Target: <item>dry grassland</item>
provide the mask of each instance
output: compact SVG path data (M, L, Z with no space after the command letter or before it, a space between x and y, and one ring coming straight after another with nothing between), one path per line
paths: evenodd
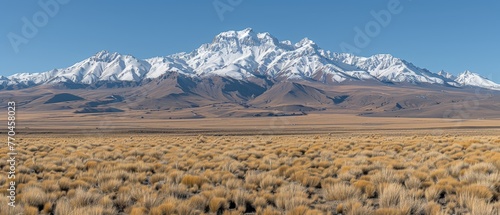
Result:
M17 207L13 209L7 206L7 197L0 197L0 214L56 214L65 215L96 214L153 214L283 214L348 214L352 215L461 214L483 215L500 214L500 137L496 135L445 135L441 136L411 135L364 135L228 136L116 135L102 137L74 136L51 137L40 135L24 136L20 142L16 180L18 184ZM9 167L5 159L7 148L3 146L0 150L0 168L7 172ZM7 173L0 174L1 196L7 196Z

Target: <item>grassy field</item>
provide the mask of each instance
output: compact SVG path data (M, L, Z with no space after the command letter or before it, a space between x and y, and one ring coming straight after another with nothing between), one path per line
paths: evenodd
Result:
M0 198L0 214L132 214L301 214L463 214L484 215L500 213L500 138L498 131L492 130L480 133L463 135L457 132L439 135L428 135L424 132L395 134L380 132L361 134L325 134L237 136L213 136L141 134L89 135L25 135L19 140L16 182L18 191L15 208L7 207L7 197ZM0 149L0 167L7 173L10 165L6 162L7 147ZM0 175L1 195L7 196L8 181L7 174Z

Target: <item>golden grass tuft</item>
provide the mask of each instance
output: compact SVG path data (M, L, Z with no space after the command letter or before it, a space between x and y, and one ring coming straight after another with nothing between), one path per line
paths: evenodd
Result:
M374 184L369 181L363 180L359 180L355 182L354 181L353 186L362 192L367 198L371 198L375 196L376 194L376 188Z
M147 214L147 209L144 207L136 207L132 208L129 214L132 215L142 215Z
M215 197L211 199L210 198L209 204L209 208L210 212L214 212L214 213L224 209L227 207L227 200L225 198Z
M200 187L204 184L206 180L202 177L194 175L186 175L182 178L181 183L189 187L192 187L196 185L196 186Z
M310 202L311 201L307 198L308 196L304 187L299 184L292 183L281 187L279 188L277 193L275 202L277 207L282 210L289 211L299 206L309 206Z
M166 202L156 207L151 209L150 212L151 215L166 215L175 214L176 209L176 205L175 204L170 202Z
M403 197L404 194L405 196L405 191L403 187L401 185L392 183L390 184L385 184L379 185L380 194L379 199L379 203L382 209L383 208L395 208L399 206Z
M360 190L355 187L342 183L338 183L340 184L330 185L325 187L324 190L324 198L328 201L338 200L343 201L350 199L357 199L359 198L361 194Z
M378 208L374 213L374 215L404 215L408 214L406 212L401 210L402 209L392 208Z
M45 204L49 202L48 195L41 188L35 187L27 187L22 190L22 192L23 202L24 202L31 206L36 207L43 207Z

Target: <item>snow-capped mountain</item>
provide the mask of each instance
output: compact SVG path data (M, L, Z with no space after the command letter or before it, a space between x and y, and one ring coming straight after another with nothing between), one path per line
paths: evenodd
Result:
M387 54L376 55L369 57L361 57L344 53L334 53L321 49L316 43L306 38L294 44L289 41L280 41L268 33L256 33L250 28L239 31L229 31L218 34L211 43L203 44L197 49L189 53L181 53L162 57L158 57L142 60L132 56L102 51L89 58L75 64L67 68L53 70L41 73L21 73L5 77L0 77L0 84L5 85L23 84L28 85L35 85L50 84L62 82L71 82L83 84L91 84L101 81L133 81L137 82L147 79L153 79L170 72L174 72L192 77L222 76L240 80L245 80L256 77L265 77L271 80L309 80L332 84L348 81L363 81L367 80L398 83L411 83L415 84L424 83L451 86L471 86L499 90L498 84L492 82L473 73L462 74L456 80L451 74L443 72L433 73L425 69L420 68L406 61Z
M445 81L448 85L456 87L460 87L465 86L461 84L455 81L455 80L457 77L450 73L443 70L441 70L441 71L436 74L440 76L445 80Z
M268 33L256 33L251 29L246 29L241 31L232 31L224 32L216 36L212 43L203 45L191 53L181 57L196 74L200 76L214 75L227 76L237 79L244 79L258 75L263 75L275 79L283 78L288 79L300 79L318 77L324 79L328 76L329 78L328 82L343 82L341 81L363 78L372 78L364 71L358 71L359 69L342 63L333 61L329 59L327 53L321 49L312 41L306 38L293 45L288 41L280 41ZM366 73L363 75L357 75L357 73Z
M393 82L425 83L438 84L444 84L445 82L441 77L424 69L419 68L410 63L398 58L396 58L388 54L381 54L368 57L361 57L350 54L342 53L336 53L332 55L334 59L359 68L369 72L369 74L375 77L380 81Z
M488 79L470 71L466 71L462 73L455 79L455 81L463 86L474 86L478 87L491 89L496 90L500 90L500 84L498 84Z
M128 55L121 55L117 53L110 53L106 51L101 51L95 55L72 66L64 69L56 69L42 73L26 73L16 74L8 77L14 82L23 83L44 84L71 81L77 83L90 84L99 81L136 81L144 78L146 73L150 72L151 66L147 61L136 59L135 57Z

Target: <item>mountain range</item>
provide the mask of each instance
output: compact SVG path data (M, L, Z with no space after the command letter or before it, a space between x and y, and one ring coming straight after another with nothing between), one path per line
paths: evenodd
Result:
M275 80L312 80L327 83L337 83L349 81L374 81L398 83L410 83L415 84L426 83L457 87L472 86L496 90L500 90L500 85L468 70L456 77L446 72L433 73L425 69L420 68L406 61L387 54L381 54L368 57L361 57L350 54L325 51L312 41L306 38L297 43L293 44L289 41L280 41L268 33L256 33L251 29L245 29L241 31L230 31L221 33L215 37L211 43L205 44L190 53L180 53L167 56L147 59L138 59L131 55L126 55L101 51L93 56L66 68L39 73L21 73L12 75L8 77L0 77L0 82L3 86L16 85L24 85L29 86L67 82L82 84L93 84L100 81L132 81L137 82L146 79L153 79L170 72L174 72L193 77L221 76L241 80L246 80L258 77L264 77Z
M368 57L362 57L351 54L330 52L322 49L314 42L306 38L294 44L289 41L281 41L268 33L257 33L250 28L239 31L229 31L218 34L210 43L204 44L190 53L182 53L146 59L139 59L131 55L102 51L69 67L38 73L20 73L0 78L0 98L17 95L24 99L22 104L31 109L40 110L74 109L75 113L156 109L187 108L200 108L205 106L228 103L256 110L244 114L224 112L220 115L262 116L268 114L269 110L278 110L285 114L291 113L302 114L308 111L317 111L334 109L355 110L360 114L391 115L395 112L405 115L446 117L446 107L451 108L450 104L463 102L472 97L477 97L478 91L487 97L484 102L473 110L475 116L478 109L492 110L500 94L500 85L473 72L466 71L456 76L444 71L435 73L388 54L381 54ZM404 113L417 108L418 112ZM494 111L491 115L499 113Z

